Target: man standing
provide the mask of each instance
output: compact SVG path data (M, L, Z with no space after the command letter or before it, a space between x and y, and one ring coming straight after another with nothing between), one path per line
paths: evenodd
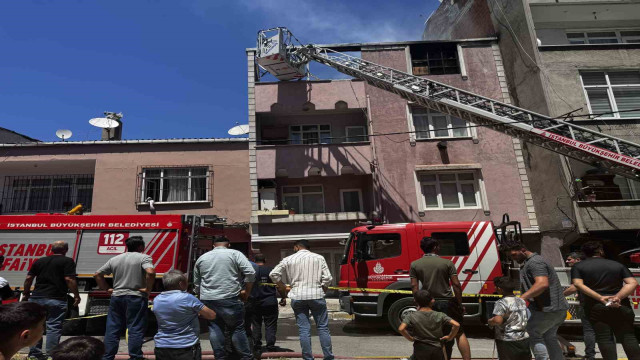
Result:
M231 338L234 348L240 355L242 360L252 360L252 353L246 333L244 323L244 308L243 301L247 300L252 288L255 277L255 270L249 261L241 252L229 248L229 240L223 236L215 236L214 241L214 249L201 256L196 262L194 269L194 283L195 291L199 296L204 305L213 310L217 315L216 319L209 322L209 335L215 358L219 360L228 359L225 350L225 330L228 329L232 334ZM246 286L243 291L243 282Z
M291 305L295 315L299 333L299 337L302 350L303 359L312 360L310 312L312 314L316 324L321 345L325 360L333 360L331 338L328 325L328 314L326 302L324 296L328 285L333 280L324 257L309 251L309 243L305 240L299 240L294 243L294 254L283 259L271 272L269 276L278 286L281 293L286 293L286 288L282 281L283 274L291 281L291 289L288 295L292 300Z
M530 336L530 345L536 360L563 360L564 356L557 338L557 330L564 321L569 307L563 293L563 289L554 268L541 256L528 250L524 245L517 243L502 248L512 260L525 265L520 269L520 277L524 292L520 298L530 301L529 308L531 312L531 316L528 322L527 329Z
M70 258L65 256L68 251L68 244L63 241L57 241L52 244L51 250L52 254L35 261L28 272L24 285L23 301L30 301L38 303L47 309L46 332L46 354L50 353L53 348L58 345L62 331L63 322L67 309L67 294L70 289L74 296L74 307L81 303L76 280L76 263ZM36 345L30 348L29 357L37 359L46 359L47 355L42 352L42 339ZM35 278L36 283L33 293L29 292Z
M426 237L421 240L420 247L424 253L423 257L412 262L410 266L410 276L413 294L415 295L420 289L419 284L421 281L423 290L427 290L436 299L433 310L444 313L461 325L456 335L456 341L463 360L470 360L471 356L470 347L468 340L464 332L463 322L464 318L464 310L462 304L462 288L457 275L456 267L451 261L439 257L438 254L440 247L438 240L430 237ZM450 359L453 347L453 341L449 341L444 344L447 350L447 358ZM453 293L451 289L453 286Z
M107 319L104 342L105 346L105 353L102 360L113 360L118 351L120 336L125 325L129 332L128 345L130 359L143 359L142 347L147 324L148 297L153 288L155 281L155 271L152 259L149 255L141 254L145 249L145 243L141 236L131 236L126 241L127 252L111 258L95 273L94 277L100 289L107 290L111 293L111 297ZM111 289L103 276L113 274L113 287Z
M634 332L634 312L628 298L636 289L638 283L627 267L617 262L603 258L604 252L601 243L593 241L583 244L582 249L587 259L575 265L571 272L573 285L584 295L585 313L593 325L596 335L598 346L604 360L617 360L616 342L611 338L611 333L615 333L615 338L620 341L627 356L631 360L640 360L640 346Z
M583 332L583 337L585 345L585 360L594 360L596 355L595 344L596 344L595 333L592 325L585 313L584 308L584 297L577 289L574 285L571 285L564 290L563 294L565 297L576 294L577 298L580 303L578 311L582 326ZM577 252L572 252L567 256L566 261L567 266L571 268L584 259L584 254Z
M265 328L266 350L270 352L275 350L278 314L278 303L276 295L276 288L269 286L261 286L260 283L270 283L269 275L273 269L273 267L265 265L265 256L262 254L255 254L255 261L257 266L256 275L256 284L254 284L249 301L253 310L252 319L252 331L254 346L254 351L259 352L262 350L262 325L264 321ZM286 305L286 293L282 294L283 299L282 306Z

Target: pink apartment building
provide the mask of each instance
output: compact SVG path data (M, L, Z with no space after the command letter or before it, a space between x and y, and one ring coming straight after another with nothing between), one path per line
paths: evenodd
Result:
M499 224L504 213L522 222L525 232L533 235L539 232L520 141L485 127L475 127L460 119L415 106L396 95L373 87L358 80L273 82L259 77L255 61L255 49L248 49L248 89L250 136L249 153L252 248L266 254L268 262L273 263L292 252L292 241L308 238L316 252L326 257L336 278L343 249L342 243L353 227L376 216L390 223L448 221L493 221ZM495 37L469 40L329 45L336 51L359 52L363 59L445 83L502 101L510 100L500 53Z
M248 230L250 212L247 139L165 139L161 140L123 140L68 142L32 142L0 144L3 159L0 163L0 214L9 215L66 212L80 202L84 205L86 214L149 214L151 210L149 198L153 200L156 213L203 215L209 222L220 223L225 219L229 229L228 234L238 249L248 251L250 238Z

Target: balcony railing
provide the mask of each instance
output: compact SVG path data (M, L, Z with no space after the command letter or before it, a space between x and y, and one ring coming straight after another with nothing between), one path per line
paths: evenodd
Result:
M0 211L4 213L27 213L50 212L66 212L78 204L82 204L85 211L91 211L94 180L94 174L74 174L72 175L49 175L27 176L5 176L2 194L2 199Z

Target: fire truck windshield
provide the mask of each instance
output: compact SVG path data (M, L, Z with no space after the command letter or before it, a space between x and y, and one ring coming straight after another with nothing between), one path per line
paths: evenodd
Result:
M343 255L340 262L341 265L344 265L348 263L349 252L353 238L355 237L354 233L350 233L349 237L346 241L344 250Z

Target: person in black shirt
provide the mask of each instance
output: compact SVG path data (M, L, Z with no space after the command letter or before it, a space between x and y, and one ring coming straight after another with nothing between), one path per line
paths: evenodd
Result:
M252 289L250 300L253 304L252 325L252 333L254 345L254 349L258 354L262 349L262 324L265 323L265 331L266 347L267 351L275 351L275 347L277 327L278 313L279 313L275 287L270 286L258 285L261 283L270 283L269 275L273 268L265 265L265 256L262 254L255 254L255 263L257 264L256 273L256 283ZM279 305L286 306L286 299L284 295Z
M35 261L28 272L24 285L24 291L22 301L31 301L46 307L48 313L46 323L46 354L50 353L59 342L62 331L63 322L67 309L67 294L70 289L74 296L74 307L81 303L76 281L76 266L73 260L65 256L68 251L68 244L62 241L57 241L52 244L51 255L39 259ZM37 359L46 359L47 357L42 351L42 339L36 345L30 348L29 357ZM36 283L32 295L30 289L35 278Z
M584 244L581 248L587 259L574 265L571 271L573 285L584 295L584 309L595 330L597 343L604 360L613 360L617 359L616 343L611 338L611 331L621 343L629 360L640 360L640 346L634 332L634 312L629 301L628 296L634 292L638 284L628 268L618 262L602 258L604 253L601 243L593 241Z

